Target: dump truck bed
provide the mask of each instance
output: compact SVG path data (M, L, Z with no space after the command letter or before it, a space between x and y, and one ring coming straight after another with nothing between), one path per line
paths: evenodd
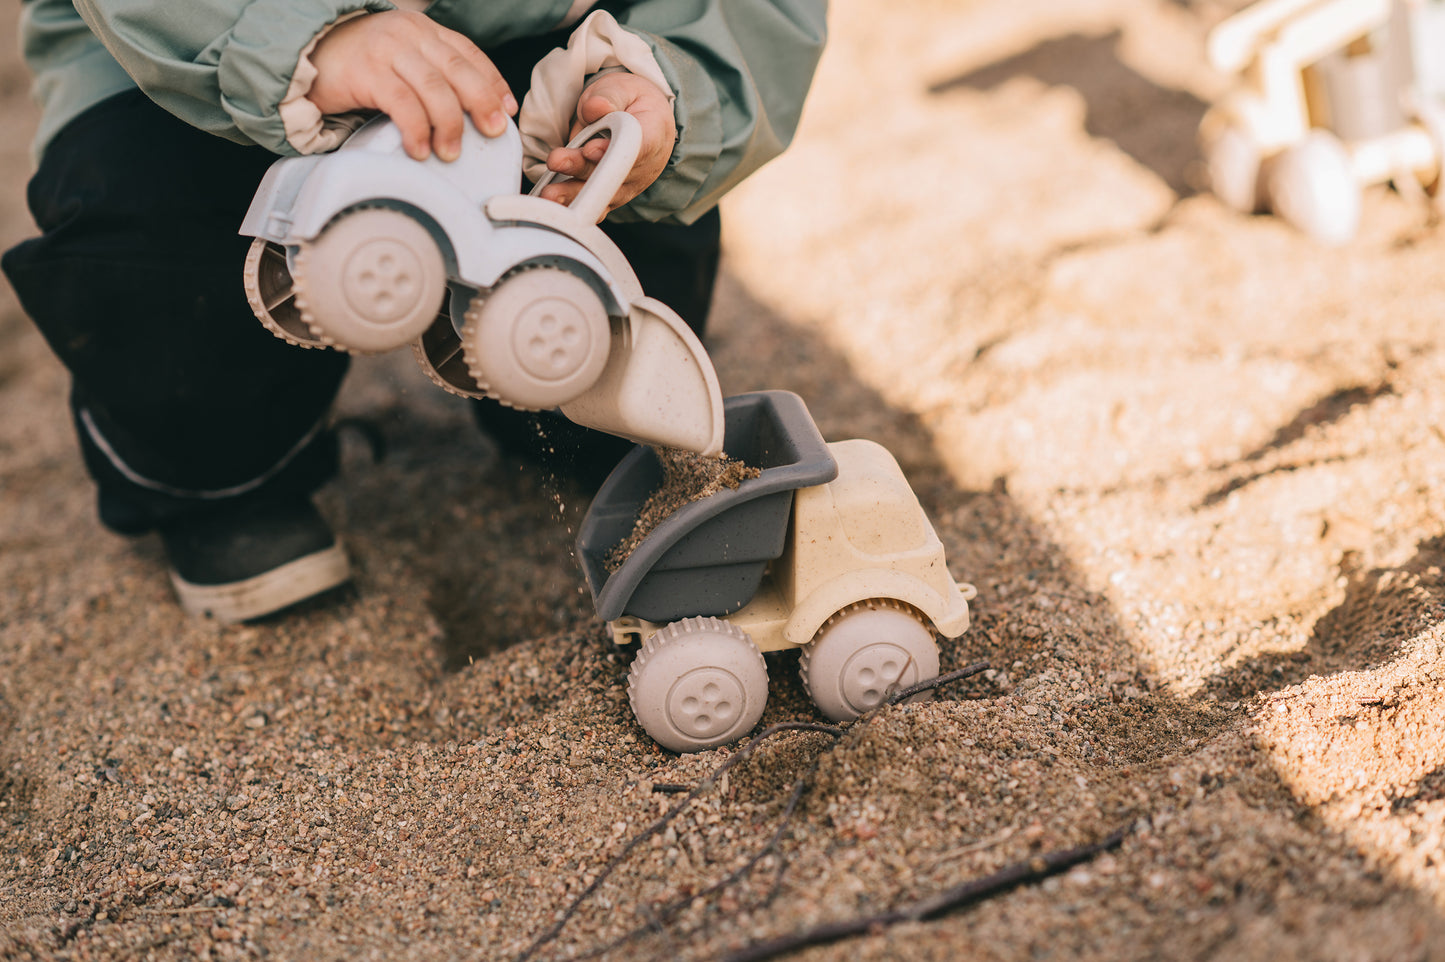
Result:
M599 490L580 526L575 548L598 614L606 622L628 614L657 624L693 616L726 616L744 607L756 594L769 562L783 553L795 490L833 481L838 471L836 463L801 398L787 391L766 391L734 396L724 401L725 453L762 472L757 477L679 508L654 528L615 571L608 573L605 560L610 551L631 534L644 503L663 482L662 466L652 448L639 445L622 460Z

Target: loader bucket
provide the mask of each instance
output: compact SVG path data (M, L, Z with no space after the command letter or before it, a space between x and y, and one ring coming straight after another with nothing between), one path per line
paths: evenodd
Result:
M699 339L670 308L653 298L644 297L633 303L626 321L614 325L607 364L597 381L580 396L561 406L562 413L576 423L640 443L679 448L710 456L722 453L724 433L723 403L715 370Z

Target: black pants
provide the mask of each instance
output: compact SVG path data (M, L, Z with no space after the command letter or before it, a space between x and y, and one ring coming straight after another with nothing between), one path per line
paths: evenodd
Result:
M273 155L260 148L237 145L188 126L134 91L97 104L70 124L51 142L28 189L29 207L42 233L8 251L0 262L25 309L72 375L71 405L87 468L97 484L100 520L119 533L139 533L189 515L223 509L236 498L312 492L336 472L336 445L325 421L349 362L345 354L293 347L269 334L254 317L244 297L240 272L249 240L237 234L238 225ZM606 228L629 258L648 293L672 305L701 335L717 266L718 222L715 212L689 227L638 225ZM503 434L520 422L497 406L478 401L484 425L494 415Z

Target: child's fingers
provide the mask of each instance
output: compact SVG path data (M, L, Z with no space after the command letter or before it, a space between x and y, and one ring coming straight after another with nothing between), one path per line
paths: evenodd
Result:
M507 114L515 111L515 102L504 88L502 94L482 76L469 68L447 78L459 110L470 116L478 129L488 137L496 137L505 132L507 125Z
M636 98L628 96L627 92L614 89L616 85L604 84L605 76L602 81L597 81L597 85L585 92L578 105L576 128L580 130L582 126L598 121L611 112L621 110L630 110ZM602 93L597 92L600 86Z
M451 79L429 60L418 54L400 56L392 67L410 89L421 105L430 128L429 142L440 158L449 162L459 157L464 123L464 115L461 101Z
M451 43L446 34L442 34L437 42L426 50L427 63L443 78L458 106L458 110L470 115L479 130L488 136L499 136L506 130L509 101L514 108L515 103L505 82L487 57L458 35L458 43ZM455 144L460 147L460 126Z
M491 59L466 37L453 31L443 30L440 37L464 62L453 65L449 72L457 76L463 107L477 120L498 109L508 116L518 111L518 104L507 83Z
M548 155L546 162L548 169L577 179L584 180L591 176L596 167L596 160L590 160L584 150L569 148L554 148Z
M378 109L391 116L401 132L408 155L423 160L433 151L446 160L458 157L467 114L486 135L497 136L506 131L506 115L517 107L506 83L489 58L467 38L432 21L423 14L394 10L374 13L342 23L321 38L311 56L318 73L307 96L324 113L337 113L356 108Z
M580 192L584 182L576 180L551 184L544 188L541 194L542 198L564 205L570 205Z
M404 148L409 156L417 160L425 160L431 152L432 126L425 107L408 84L397 77L393 83L385 83L376 93L376 107L389 116L401 134Z
M579 148L554 148L547 157L547 166L554 171L585 179L590 176L604 156L610 143L610 138L599 136L588 141ZM570 136L575 138L583 128L575 124Z
M572 178L571 180L553 182L543 189L540 196L544 199L565 205L570 205L585 186L586 180L595 170L596 165L586 160L582 151L574 148L554 148L547 157L547 168Z

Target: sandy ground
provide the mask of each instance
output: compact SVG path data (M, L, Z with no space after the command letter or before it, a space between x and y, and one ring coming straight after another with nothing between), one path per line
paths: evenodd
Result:
M1202 64L1202 36L1229 6L1160 0L853 0L835 5L832 41L796 147L726 202L727 263L710 342L727 392L786 387L804 395L826 436L878 438L898 455L947 545L953 575L979 586L974 629L943 648L945 669L987 658L994 670L948 688L935 701L880 713L843 735L780 734L620 863L537 957L567 959L642 927L612 958L718 958L761 939L907 904L1019 861L1130 829L1120 847L1065 873L967 908L798 953L796 959L1445 959L1445 439L1444 234L1422 205L1381 188L1367 192L1361 235L1344 248L1321 249L1273 218L1234 216L1199 190L1193 130L1224 82ZM356 589L267 623L230 629L187 621L173 605L157 545L114 537L99 526L62 406L66 378L4 290L0 310L0 958L508 959L518 957L651 821L732 754L679 757L654 747L632 721L622 686L630 652L610 648L567 549L584 497L504 458L401 357L367 361L348 384L342 409L380 424L391 452L378 464L355 439L322 505L343 528L357 565ZM26 78L10 52L1 60L0 241L25 236ZM789 655L772 655L768 721L822 721L804 697ZM783 825L780 844L738 883L709 893ZM802 778L801 803L785 820L788 792Z

